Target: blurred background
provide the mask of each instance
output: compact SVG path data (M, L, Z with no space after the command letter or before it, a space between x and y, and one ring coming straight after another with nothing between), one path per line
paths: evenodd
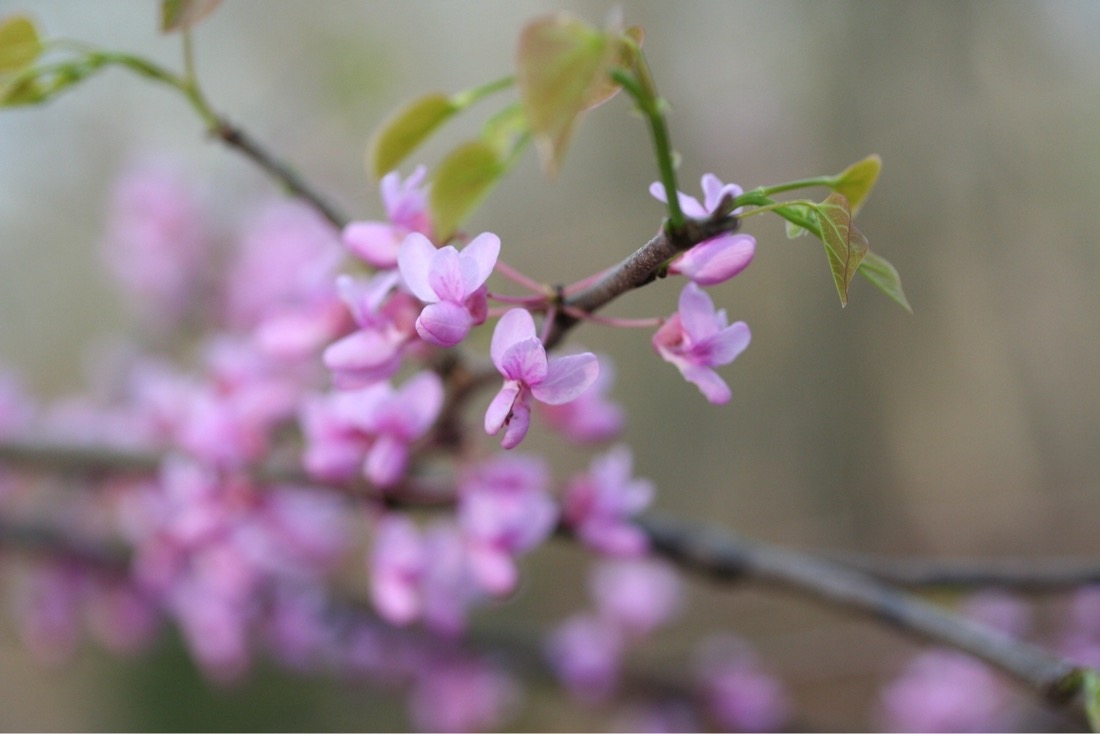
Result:
M727 525L754 538L804 548L935 558L1085 556L1100 553L1100 259L1094 217L1100 195L1100 4L1092 2L639 2L623 5L626 22L646 28L645 50L660 90L669 101L683 188L695 195L703 172L749 187L838 171L871 152L883 156L883 174L859 221L873 248L897 265L915 313L908 315L859 278L842 310L816 239L787 240L779 219L760 216L745 225L759 242L753 267L712 293L717 303L753 328L753 345L722 373L734 390L731 404L711 407L671 366L653 357L648 332L584 327L573 340L615 358L638 473L657 482L659 510ZM134 323L98 260L111 183L134 157L150 153L176 159L208 190L215 224L227 233L274 188L248 162L202 137L200 123L180 98L114 69L44 106L0 112L0 358L41 395L79 392L97 344L120 338ZM600 25L614 5L603 0L385 3L232 0L196 30L197 67L213 105L285 157L357 219L382 217L377 189L364 171L363 152L370 131L396 104L430 90L456 91L511 73L517 33L534 16L566 9ZM29 662L8 620L0 621L0 729L385 729L407 727L399 706L364 691L262 671L250 683L227 691L210 687L170 642L146 660L115 660L90 650L62 669L44 669ZM618 260L656 232L662 208L645 193L656 174L645 126L620 98L586 116L558 179L546 180L530 154L468 224L468 232L497 231L508 263L547 282L568 282ZM746 637L793 689L798 710L815 729L871 727L876 688L919 647L886 629L753 586L726 590L691 581L687 617L644 652L642 665L683 660L702 633L724 630ZM158 36L154 3L116 0L88 3L2 0L0 15L27 9L50 34L136 52L179 69L179 38ZM548 626L584 604L584 554L556 544L528 561L528 581L513 606L485 617ZM571 730L599 726L598 715L569 710L553 694L534 691L517 727ZM640 317L672 313L680 286L670 281L620 299L607 313ZM492 111L485 104L422 153L429 165ZM555 459L560 476L587 463L588 454L560 450ZM558 447L552 436L532 435L532 447Z

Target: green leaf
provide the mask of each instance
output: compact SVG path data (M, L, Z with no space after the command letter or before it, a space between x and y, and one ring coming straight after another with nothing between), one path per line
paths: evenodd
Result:
M494 115L488 120L483 128L481 137L482 141L494 149L502 159L512 155L518 145L529 136L530 130L520 104L516 103L506 107Z
M868 250L867 240L851 223L851 212L846 197L837 193L833 193L817 206L817 211L821 238L824 244L830 267L842 306L846 306L849 286Z
M1100 675L1095 670L1085 669L1082 672L1081 688L1084 698L1086 713L1091 731L1100 733Z
M794 204L783 207L783 209L807 221L816 223L817 220L816 215L810 206L798 204ZM790 239L794 239L809 234L810 230L803 226L787 219L785 223L786 236Z
M379 127L372 136L368 146L367 156L372 174L378 179L393 170L430 136L440 126L461 109L451 98L440 93L430 93L411 101L391 114Z
M850 207L852 218L856 215L877 181L882 165L881 156L873 154L853 164L834 177L833 190L847 199Z
M867 252L859 268L859 273L873 284L892 300L911 314L912 308L903 292L899 274L895 267L885 259L873 252Z
M193 27L214 11L219 5L222 0L161 0L160 29L162 33L171 33Z
M36 78L32 76L0 81L0 107L11 107L34 104L43 101L47 96Z
M604 101L617 91L617 86L610 78L610 72L625 60L632 47L620 35L599 31L573 16L563 13L533 21L524 28L519 41L517 83L523 108L536 141L544 169L553 175L558 169L571 138L576 122L583 111Z
M485 197L505 172L507 167L492 146L482 141L473 141L454 150L440 163L433 177L429 204L439 241L446 242L452 237L458 227Z
M32 65L42 51L42 43L33 21L25 15L13 15L0 22L0 73L15 72Z

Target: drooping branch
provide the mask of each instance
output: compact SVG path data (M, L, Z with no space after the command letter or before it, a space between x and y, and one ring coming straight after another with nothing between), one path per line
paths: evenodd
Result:
M1011 675L1051 703L1064 705L1075 698L1081 685L1081 671L1070 662L1026 643L1006 637L985 627L903 591L859 568L859 562L849 566L823 557L735 536L724 529L652 514L638 521L640 526L649 537L654 551L684 568L722 582L751 581L791 591L809 599L860 614L926 640L969 653ZM0 462L39 472L83 472L95 476L106 472L153 473L162 459L154 452L124 451L62 444L37 444L10 439L0 442ZM17 541L29 535L7 532L0 540ZM273 475L258 470L257 481ZM1092 580L1095 569L1090 569L1083 579ZM36 547L41 547L43 536L35 536ZM347 492L346 487L333 487L336 491ZM983 576L983 586L991 577Z

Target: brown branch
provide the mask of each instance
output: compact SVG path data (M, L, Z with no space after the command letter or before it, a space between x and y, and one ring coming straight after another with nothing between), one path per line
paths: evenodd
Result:
M603 278L587 288L564 299L562 305L575 312L593 313L622 294L651 282L657 277L669 259L701 242L735 230L741 221L733 216L727 214L706 219L689 219L681 231L671 234L665 227L652 239L609 271ZM552 349L577 322L577 318L560 309L555 318L554 323L544 343L547 350Z
M750 580L782 588L825 604L857 612L913 635L966 652L1004 671L1039 694L1051 704L1065 705L1080 693L1081 671L1070 662L1037 647L1002 635L989 628L944 610L917 597L897 590L861 572L808 554L737 537L718 527L685 523L657 516L650 516L640 521L656 551L685 567L720 581Z
M649 538L655 551L681 566L721 582L748 580L791 591L817 602L853 611L918 637L968 653L1004 671L1051 703L1064 705L1079 694L1082 680L1081 671L1068 661L1029 644L1012 639L900 590L862 570L806 553L741 538L720 527L691 523L651 514L638 522ZM60 444L30 443L10 439L0 442L0 461L39 471L150 473L155 472L160 460L156 454ZM985 574L983 582L994 578Z
M228 146L239 151L285 187L289 193L302 199L310 205L337 229L342 229L351 220L322 196L293 169L286 163L276 158L242 129L221 118L216 128L211 130L211 134Z
M881 581L910 588L977 589L988 587L1035 593L1064 591L1091 584L1100 584L1100 562L1075 558L957 560L943 561L914 558L891 558L844 552L830 552L824 556L840 565L862 572Z

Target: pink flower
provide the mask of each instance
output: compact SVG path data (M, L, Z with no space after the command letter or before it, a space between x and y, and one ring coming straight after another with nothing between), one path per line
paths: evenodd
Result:
M518 575L514 556L531 550L547 538L556 524L558 511L547 489L549 478L545 465L538 460L517 456L506 456L480 465L463 479L458 510L459 522L467 543L471 571L481 587L490 593L498 595L510 593L516 587Z
M400 367L405 346L415 337L415 321L419 307L414 298L403 292L392 292L399 281L397 272L389 271L378 275L366 282L358 281L347 275L337 277L337 287L341 297L360 329L330 345L323 353L323 362L332 371L333 382L336 387L344 389L364 387L392 376Z
M777 679L762 669L753 652L739 639L727 636L704 640L699 646L695 659L695 668L708 710L722 729L729 731L775 731L780 729L789 716L790 703L784 687Z
M402 277L409 290L426 305L415 323L417 332L426 341L437 346L452 347L463 340L472 326L485 322L487 311L485 283L495 267L500 248L500 239L492 233L481 233L460 252L450 245L437 250L427 237L415 232L407 236L398 253L398 266Z
M554 632L546 644L546 653L550 663L561 682L577 697L590 702L602 701L613 693L618 681L620 663L624 652L623 640L615 626L596 616L584 614L578 614L566 620Z
M615 438L621 431L625 418L621 406L606 397L615 381L614 365L610 358L601 354L598 358L600 369L599 375L591 388L571 402L557 405L542 404L541 414L550 426L561 433L568 441L578 444L600 443Z
M397 391L386 382L308 402L302 416L307 442L305 461L307 469L317 476L339 480L351 478L349 470L362 460L363 474L378 487L389 487L401 479L407 468L410 444L424 435L438 416L444 398L442 382L437 374L425 371L413 376Z
M673 314L656 332L651 342L662 358L676 366L686 380L695 384L711 403L720 404L727 403L731 396L729 387L712 368L730 363L748 346L751 336L748 326L742 321L729 325L724 308L716 311L711 298L694 283L688 283L681 292L678 312Z
M609 621L633 637L643 637L650 634L673 617L679 609L681 588L678 577L667 565L652 560L630 559L603 562L597 565L590 576L590 591L601 617Z
M645 551L647 544L645 535L628 519L642 510L651 502L655 490L651 482L632 478L632 457L629 448L619 446L602 456L595 457L588 472L574 478L569 483L563 505L563 519L583 543L600 552L618 556L635 556Z
M488 731L498 729L514 711L519 697L518 687L507 674L481 661L454 657L432 656L421 666L409 698L411 717L418 731L452 732Z
M381 195L389 222L368 221L352 222L345 227L342 233L342 240L347 249L371 265L385 269L391 269L397 267L398 253L402 243L409 233L417 232L429 238L433 237L433 228L427 209L427 196L421 185L425 177L426 168L420 165L403 183L397 170L386 174L381 181Z
M576 399L596 381L599 373L599 365L596 356L591 353L567 356L548 360L544 347L536 334L533 318L526 310L512 309L501 318L495 329L490 348L491 360L505 379L504 384L489 406L485 418L485 430L490 435L494 435L507 425L502 444L502 448L511 449L523 440L529 427L530 418L529 395L542 402L552 405L560 405Z
M743 271L750 263L755 253L755 239L750 235L729 233L702 242L673 260L668 267L671 273L684 275L700 285L707 286L723 282ZM736 184L723 184L715 175L707 173L703 176L702 183L705 199L703 203L681 192L677 192L679 204L686 215L695 218L705 218L714 213L726 195L737 197L743 192ZM651 195L663 202L668 203L664 185L656 181L650 188Z

